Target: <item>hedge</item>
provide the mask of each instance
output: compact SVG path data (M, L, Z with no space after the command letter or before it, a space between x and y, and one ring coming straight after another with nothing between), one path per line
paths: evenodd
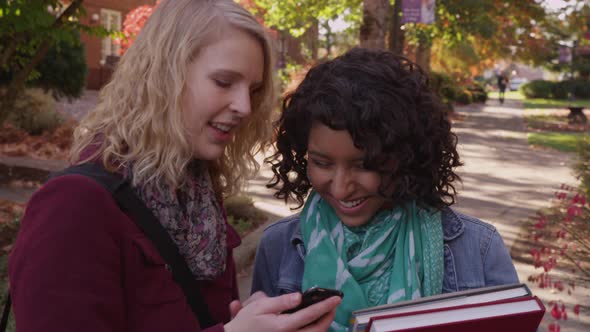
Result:
M557 82L542 80L534 80L521 86L521 90L526 98L536 98L559 99L567 99L571 97L585 99L590 98L590 81L577 80L561 81Z

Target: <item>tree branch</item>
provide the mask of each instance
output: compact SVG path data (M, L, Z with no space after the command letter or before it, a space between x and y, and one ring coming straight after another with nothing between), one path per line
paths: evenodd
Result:
M54 41L49 35L39 45L32 59L20 70L13 75L12 79L5 92L1 97L0 102L0 126L8 116L9 112L13 109L17 97L24 88L26 80L32 71L44 58L52 45ZM65 25L66 22L69 17L74 15L76 11L80 7L84 0L73 0L70 4L56 19L49 29L58 29Z

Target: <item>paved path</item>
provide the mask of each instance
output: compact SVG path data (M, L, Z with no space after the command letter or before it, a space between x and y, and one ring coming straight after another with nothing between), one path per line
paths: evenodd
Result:
M459 135L459 151L465 165L458 170L464 181L455 207L458 210L485 220L493 224L502 235L508 248L514 248L517 241L528 236L528 229L524 224L527 218L535 214L538 209L548 207L555 191L563 184L576 185L577 182L570 168L574 155L547 149L533 148L528 146L523 117L524 111L520 102L508 100L504 105L498 105L497 101L489 101L486 106L469 106L458 109L459 114L465 115L465 119L454 124L454 131ZM546 303L551 300L562 300L569 309L569 321L560 321L561 331L590 331L590 312L585 312L577 318L571 311L573 304L590 305L590 290L577 287L576 294L569 296L563 293L555 293L544 289L540 289L527 281L529 275L540 272L515 255L523 255L520 250L512 250L513 259L521 282L527 282L532 291ZM548 312L539 331L547 331L547 325L553 320Z
M506 104L499 106L496 101L489 102L487 106L469 106L457 109L460 114L465 115L465 120L454 123L454 131L459 135L459 153L465 165L458 170L463 180L463 186L459 186L459 196L456 208L461 211L488 221L496 226L503 236L507 246L511 248L519 233L520 225L519 221L527 218L540 208L546 207L554 192L564 183L575 185L577 182L569 167L571 154L540 148L535 149L528 146L523 117L523 109L519 102L507 100Z

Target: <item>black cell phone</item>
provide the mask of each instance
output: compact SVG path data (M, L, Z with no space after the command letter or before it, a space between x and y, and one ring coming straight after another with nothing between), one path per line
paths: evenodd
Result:
M287 310L281 313L293 313L297 311L327 299L333 296L338 296L342 298L344 296L343 292L338 290L319 287L311 287L304 292L302 296L302 301L297 307Z

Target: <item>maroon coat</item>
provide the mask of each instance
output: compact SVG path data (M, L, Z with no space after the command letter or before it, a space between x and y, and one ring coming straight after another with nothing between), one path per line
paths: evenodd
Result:
M68 175L51 180L33 195L26 209L22 224L9 260L9 277L18 332L41 331L159 331L200 331L199 324L185 298L181 289L174 281L163 260L151 242L128 216L119 209L108 191L91 179L78 175ZM223 331L223 323L230 320L229 303L238 297L237 285L232 250L241 243L236 231L228 225L228 255L226 272L215 281L200 281L199 285L213 319L220 323L206 331Z

